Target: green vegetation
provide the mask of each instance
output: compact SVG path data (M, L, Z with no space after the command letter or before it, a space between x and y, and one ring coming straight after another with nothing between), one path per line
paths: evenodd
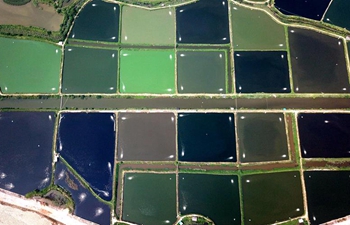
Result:
M4 2L10 5L21 6L19 5L24 5L30 2L32 0L3 0Z
M68 208L71 213L75 212L74 211L75 204L69 192L62 188L58 186L51 184L51 185L44 189L40 190L37 189L33 191L26 194L25 197L28 198L32 198L39 199L40 201L50 205L53 205L62 208Z

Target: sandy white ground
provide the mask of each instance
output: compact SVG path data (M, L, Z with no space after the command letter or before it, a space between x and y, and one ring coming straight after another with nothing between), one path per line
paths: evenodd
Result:
M28 199L22 196L0 189L0 224L33 225L31 224L42 225L61 224L65 224L69 225L71 224L78 225L95 224L70 214L67 209L65 210L43 204L36 200Z

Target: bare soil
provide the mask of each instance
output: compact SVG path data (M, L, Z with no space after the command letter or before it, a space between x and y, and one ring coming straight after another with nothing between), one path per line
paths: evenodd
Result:
M48 30L54 31L58 31L60 29L60 25L63 21L63 15L59 14L55 11L54 7L42 4L36 7L30 2L25 5L21 6L15 6L9 5L0 0L0 25L15 25L32 26L44 28Z

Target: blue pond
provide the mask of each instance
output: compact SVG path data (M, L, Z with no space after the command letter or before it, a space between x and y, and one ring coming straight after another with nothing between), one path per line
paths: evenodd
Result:
M275 7L284 14L289 15L294 15L316 20L321 20L321 19L327 8L331 0L275 0Z
M23 195L36 189L41 189L47 187L50 183L51 178L52 150L52 145L54 130L56 116L54 112L0 112L0 157L1 161L0 166L0 188L6 189L19 194Z
M80 217L93 222L103 225L110 225L110 210L109 206L96 199L88 189L82 185L80 181L71 173L63 163L59 162L56 164L55 175L55 184L61 186L66 190L70 192L75 203L75 209L74 214Z
M102 198L106 200L111 200L112 196L113 173L114 167L115 137L115 115L112 113L62 113L60 116L60 121L58 133L57 150L61 155L90 185L93 190Z
M205 44L226 44L230 42L229 29L228 9L228 5L227 0L200 0L200 1L190 4L179 7L176 10L176 19L177 25L176 29L177 33L177 42L180 43Z
M236 162L236 151L235 130L234 115L229 113L180 113L178 117L178 155L179 161L204 162Z
M299 134L302 156L305 158L333 158L350 157L350 114L329 113L321 114L309 114L303 113L298 115L298 126Z

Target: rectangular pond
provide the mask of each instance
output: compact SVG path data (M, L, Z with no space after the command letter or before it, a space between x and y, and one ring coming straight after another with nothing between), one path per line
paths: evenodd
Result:
M235 175L221 175L199 174L193 174L179 173L179 210L181 215L194 214L199 214L212 220L217 225L241 225L240 205L239 192L238 177Z
M233 46L234 50L272 50L276 49L280 50L284 50L287 48L286 43L286 39L284 26L276 22L271 16L264 12L259 10L252 10L252 9L240 6L234 3L230 3L231 11L232 36Z
M178 161L203 162L236 162L236 146L235 129L234 114L226 113L178 113Z
M301 149L302 157L307 158L337 158L350 157L350 114L346 113L316 113L312 114L304 113L300 113L298 116L298 125L300 144Z
M294 91L298 93L350 93L350 88L346 61L345 59L344 44L343 39L340 39L316 32L316 31L297 28L289 27L288 31L290 48L292 72L293 72L293 77Z
M266 173L262 174L246 175L242 177L243 204L244 218L244 224L249 225L253 225L270 224L285 221L295 217L301 216L304 214L304 210L300 171L295 171L293 172Z
M55 172L55 184L61 187L70 194L74 201L74 214L82 218L102 225L109 225L111 214L110 207L97 199L73 174L66 166L66 165L59 161L56 165Z
M156 173L125 173L124 176L123 195L122 212L122 220L134 223L146 225L155 225L174 224L177 216L176 203L176 174Z
M54 112L0 112L0 157L1 161L0 166L0 188L8 190L23 195L36 189L42 189L48 186L51 180L53 145L52 147L56 115Z
M50 94L58 93L59 89L59 82L61 59L62 52L60 46L55 46L55 45L42 42L16 39L4 38L0 37L0 82L1 92L5 94L27 94L31 93Z
M259 113L237 113L237 136L239 147L240 161L244 163L247 162L260 162L269 161L288 160L289 156L284 115L281 113L269 113L265 114Z
M183 50L181 51L177 51L177 85L179 93L226 93L227 66L226 63L227 59L227 55L226 51L212 50L214 51L187 51Z
M119 113L118 126L118 161L174 161L176 158L176 127L175 123L176 119L174 113Z
M229 27L228 8L228 4L227 0L201 0L194 3L189 4L177 7L176 10L176 27L177 43L184 44L226 44L230 43Z
M175 45L175 12L174 8L171 8L152 10L124 5L122 8L121 42L127 44L135 44L158 45Z
M79 39L95 41L114 42L119 42L119 22L120 8L118 4L110 3L100 0L94 0L87 3L75 19L73 27L68 37L74 39Z
M61 113L60 116L57 140L57 151L79 175L83 177L89 184L96 194L107 201L112 199L113 180L115 144L115 115L112 113L88 113L81 112L77 113Z
M116 93L117 89L118 54L118 50L113 50L89 48L84 47L66 46L65 48L63 69L62 86L62 93Z
M323 223L349 215L350 211L350 171L305 171L304 174L305 184L307 193L308 211L309 218L311 225L317 225Z
M128 93L135 94L140 93L147 94L145 93L154 94L171 94L175 93L175 54L174 50L140 50L122 49L120 52L120 70L119 72L120 76L119 87L121 93Z
M234 56L235 72L236 92L239 93L290 93L291 91L289 77L288 61L287 52L283 51L235 51Z

